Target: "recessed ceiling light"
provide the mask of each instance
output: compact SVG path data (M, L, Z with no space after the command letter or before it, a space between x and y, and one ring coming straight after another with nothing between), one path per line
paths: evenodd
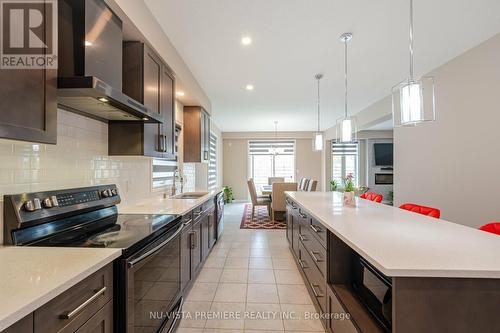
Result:
M185 96L185 93L182 91L177 91L176 94L178 96Z
M105 103L108 102L108 99L104 97L100 97L99 99L98 97L98 100Z
M85 41L84 44L86 46L92 46L92 42L88 41Z
M145 121L148 121L150 119L146 117L141 118Z
M246 46L252 44L252 38L248 36L245 36L241 38L241 43Z
M246 90L249 91L253 91L254 90L254 86L251 84L247 84L246 86Z

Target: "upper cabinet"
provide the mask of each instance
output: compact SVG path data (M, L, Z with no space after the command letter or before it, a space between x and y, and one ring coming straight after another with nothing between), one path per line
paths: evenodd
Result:
M210 124L210 115L200 106L184 106L184 113L183 127L184 135L184 162L208 162L209 160Z
M57 84L57 70L53 69L17 69L0 69L0 137L11 139L44 143L55 144L57 139L57 96L56 92ZM45 31L44 36L52 35L52 31L48 31L48 27L44 26ZM20 53L26 54L26 51Z
M162 119L163 124L155 124L131 122L110 121L109 126L109 155L139 155L162 158L175 158L175 152L175 80L171 71L153 51L145 43L132 41L123 43L123 93L143 104Z

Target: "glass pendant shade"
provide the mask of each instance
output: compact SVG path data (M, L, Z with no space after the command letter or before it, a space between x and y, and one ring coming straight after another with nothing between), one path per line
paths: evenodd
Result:
M357 142L357 121L355 116L351 116L349 117L345 117L337 120L336 129L336 138L338 143L353 143Z
M392 92L392 106L394 127L411 126L421 123L435 120L435 104L434 81L433 77L423 77L419 80L406 80L393 87Z
M319 132L315 132L313 138L313 151L322 151L324 147L324 138L323 133Z

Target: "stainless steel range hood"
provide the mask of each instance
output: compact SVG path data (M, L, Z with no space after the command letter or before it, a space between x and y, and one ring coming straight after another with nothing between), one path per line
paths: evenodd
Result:
M133 121L161 123L162 119L158 113L153 112L144 105L122 93L122 48L123 41L122 22L107 6L103 0L59 0L58 5L58 42L59 46L58 63L58 103L61 108L104 121Z

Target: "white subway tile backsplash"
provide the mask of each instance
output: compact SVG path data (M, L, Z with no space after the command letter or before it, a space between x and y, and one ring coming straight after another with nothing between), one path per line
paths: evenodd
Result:
M107 124L59 109L58 114L58 132L57 145L38 144L0 139L0 213L3 208L3 195L8 194L107 184L116 183L124 203L143 199L153 195L151 191L151 159L143 157L123 157L107 156L108 152L107 140L108 134ZM0 214L0 245L3 241L3 214Z

